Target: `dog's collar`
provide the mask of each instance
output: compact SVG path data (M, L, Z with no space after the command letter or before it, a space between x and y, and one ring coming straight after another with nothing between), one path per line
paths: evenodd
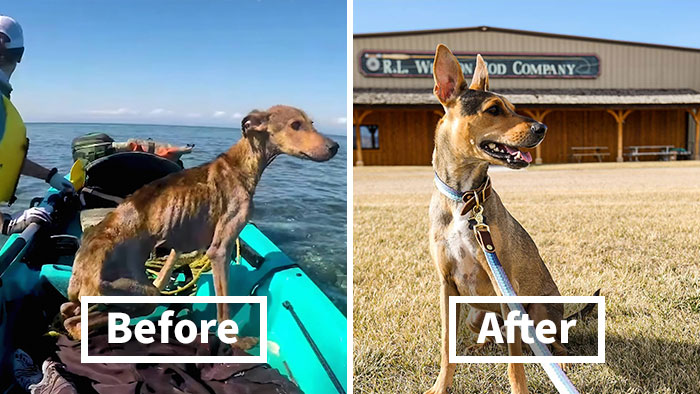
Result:
M490 177L487 176L482 185L475 189L462 192L454 189L441 180L439 176L435 173L434 178L437 189L444 195L450 199L455 201L464 203L464 207L462 208L461 215L465 215L477 205L481 204L491 195L491 186Z

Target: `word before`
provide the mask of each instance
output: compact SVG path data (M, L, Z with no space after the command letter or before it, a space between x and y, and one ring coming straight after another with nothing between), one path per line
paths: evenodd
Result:
M189 320L180 320L174 327L174 336L177 341L184 344L192 343L197 337L201 337L202 343L208 343L208 337L209 329L217 325L217 320L205 320L201 321L199 332L196 324ZM130 317L124 313L113 312L108 314L108 343L125 343L131 340L132 332L130 325ZM154 342L153 336L156 332L155 322L145 319L135 324L133 331L133 337L142 344L150 344ZM224 320L218 327L216 333L219 339L224 343L231 344L236 343L239 330L238 326L233 320ZM157 323L160 328L160 343L169 343L169 327L173 326L174 311L168 309L161 316ZM187 328L187 333L185 336L185 328Z
M521 315L520 311L514 310L508 314L507 318L504 322L504 328L506 329L507 343L515 343L515 328L520 327L522 341L527 344L532 344L535 340L532 335L533 329L537 340L538 341L545 344L550 344L554 342L554 337L557 332L557 328L554 322L550 320L541 320L535 328L534 321L530 319L528 314ZM477 339L477 343L485 343L488 337L492 337L496 343L500 344L504 343L502 332L499 326L497 314L489 311L485 316ZM576 320L562 320L560 326L561 343L568 343L568 329L576 325Z

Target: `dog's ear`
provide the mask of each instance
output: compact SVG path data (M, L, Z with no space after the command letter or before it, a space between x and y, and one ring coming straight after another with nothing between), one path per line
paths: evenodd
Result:
M445 45L439 44L436 50L433 66L433 73L435 82L434 93L442 104L445 105L457 98L459 94L465 87L465 81L461 67L457 59Z
M248 132L252 131L257 132L263 132L267 131L268 123L270 114L264 111L254 110L241 120L241 128L243 136L247 137Z
M477 54L476 65L474 73L469 89L486 91L489 90L489 78L487 69L487 65L480 54Z

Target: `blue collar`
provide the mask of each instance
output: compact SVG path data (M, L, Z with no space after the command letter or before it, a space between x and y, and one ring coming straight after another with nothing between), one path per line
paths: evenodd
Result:
M440 178L436 172L434 174L434 181L437 188L441 193L452 200L462 202L462 196L465 194L452 188L443 182Z
M461 215L465 215L475 207L484 203L491 194L491 183L488 175L482 185L475 189L464 192L459 191L452 188L439 178L436 172L434 178L437 189L448 198L459 203L463 201L464 205L461 211Z

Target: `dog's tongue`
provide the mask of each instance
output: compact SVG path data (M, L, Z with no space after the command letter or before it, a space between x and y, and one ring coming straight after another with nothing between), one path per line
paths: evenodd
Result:
M503 145L506 149L507 150L509 155L514 156L529 163L532 161L532 155L530 155L530 152L524 152L520 150L515 148L511 148L511 147L507 145Z
M506 145L503 145L509 154L516 156L519 152L520 154L520 158L528 163L530 163L532 160L531 154L528 152L524 152Z
M516 153L520 151L519 150L515 148L509 147L511 146L504 145L505 149L507 150L509 154L513 155L518 154Z

